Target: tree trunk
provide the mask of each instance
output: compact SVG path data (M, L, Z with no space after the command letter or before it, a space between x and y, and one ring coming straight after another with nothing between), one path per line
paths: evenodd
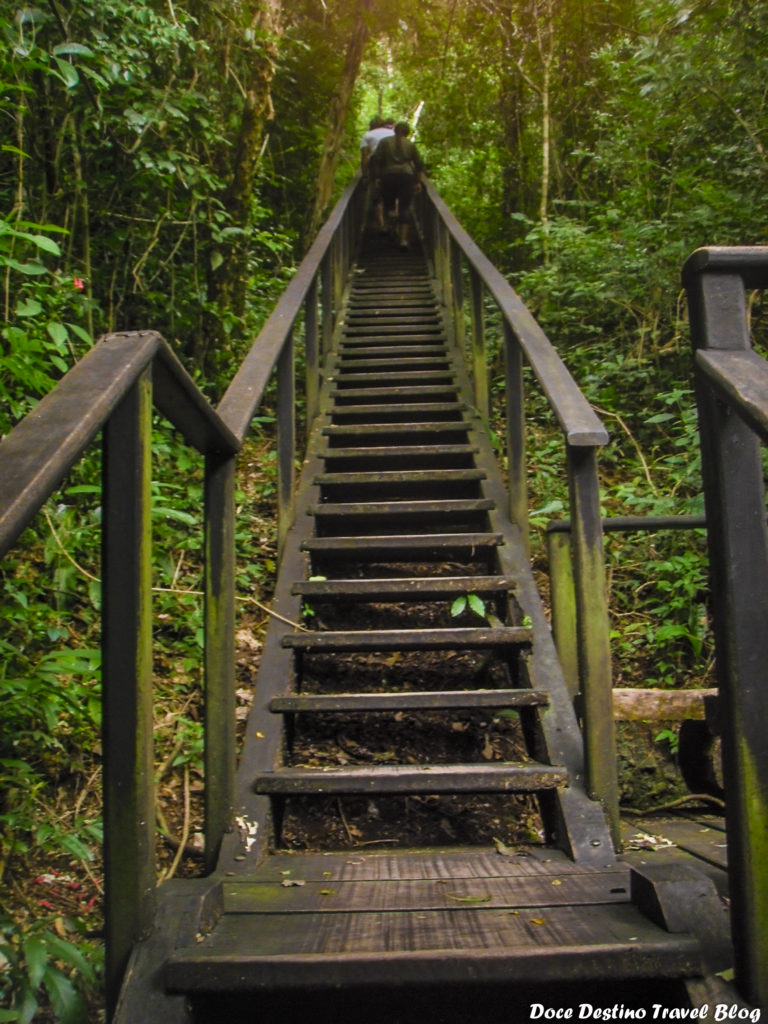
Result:
M252 207L254 183L264 136L264 125L273 116L271 85L277 64L282 12L281 0L260 0L250 26L251 37L260 41L247 65L248 75L241 83L242 105L238 134L233 148L225 150L226 165L219 169L221 177L229 183L220 199L227 215L226 225L230 230L224 238L213 236L209 239L207 261L207 294L209 309L204 320L202 350L195 353L198 363L212 369L215 351L220 354L228 349L231 334L225 328L221 313L239 320L244 316L246 305Z
M548 220L551 162L551 93L550 88L552 67L554 60L554 34L552 0L545 0L543 13L544 25L538 10L536 14L536 28L539 53L542 69L542 76L540 93L541 101L541 135L542 141L541 164L541 184L539 214L539 219L544 231L544 259L548 262Z
M365 46L370 34L370 16L374 0L359 0L346 52L343 70L335 93L331 101L327 131L316 182L314 200L304 239L305 247L311 242L320 226L331 197L346 120L354 87L359 73Z

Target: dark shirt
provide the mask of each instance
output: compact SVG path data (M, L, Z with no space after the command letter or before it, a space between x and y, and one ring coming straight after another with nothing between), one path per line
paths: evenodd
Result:
M383 176L390 174L414 174L423 170L423 164L415 144L405 137L390 136L380 141L370 160L376 174Z

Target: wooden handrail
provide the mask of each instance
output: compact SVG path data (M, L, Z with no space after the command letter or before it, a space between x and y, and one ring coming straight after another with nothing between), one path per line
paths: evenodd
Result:
M684 287L694 286L697 279L703 274L734 274L739 277L745 287L751 289L763 289L768 287L768 246L710 246L695 250L686 261L682 273Z
M234 667L231 620L233 565L227 522L213 512L222 501L211 497L215 492L230 495L222 465L232 464L241 444L220 418L159 334L148 331L112 334L101 339L0 443L0 472L7 498L0 516L0 555L7 551L99 433L103 432L102 544L102 650L105 919L108 1003L112 1007L132 945L149 925L155 884L152 746L151 600L151 524L150 500L151 410L154 402L187 442L205 456L206 513L205 518L205 700L210 711L205 724L206 763L231 746L234 761L234 722L223 729L219 709L232 702ZM228 823L234 796L234 766L206 775L206 849L215 850Z
M527 468L525 458L525 401L522 366L528 362L564 435L572 521L568 555L573 566L573 598L578 668L564 666L581 695L587 790L604 805L615 842L619 846L618 778L612 705L612 685L607 591L602 541L596 449L609 441L607 431L579 388L552 343L506 279L453 216L429 182L420 203L424 239L434 263L435 275L457 344L464 350L464 301L462 281L462 260L469 270L469 319L471 326L471 375L475 389L475 403L482 418L488 422L488 378L484 321L484 299L486 294L493 300L502 317L505 376L509 515L528 543Z
M261 402L265 388L279 359L283 346L323 268L323 262L337 239L351 208L352 202L362 186L359 173L348 186L336 204L330 217L318 234L303 261L258 335L235 375L217 408L220 415L237 437L244 437Z
M241 444L210 405L159 334L147 331L106 336L71 369L52 392L47 394L0 444L0 477L4 482L5 502L0 512L0 556L10 548L26 526L90 444L117 406L147 367L152 363L157 406L199 452L235 453Z
M768 444L768 362L753 351L708 350L697 352L695 357L697 367L721 400L736 412L743 420L764 442Z
M607 431L589 404L551 342L510 284L484 254L446 206L432 185L427 183L427 194L437 213L466 260L479 277L510 327L543 390L568 442L574 445L603 446L609 441Z
M735 956L735 983L751 1006L768 1006L768 877L768 750L764 726L768 718L768 688L765 675L768 662L768 534L765 511L765 489L760 441L768 442L768 365L752 348L748 323L746 288L768 288L768 247L714 248L694 251L682 269L691 323L710 566L717 677L720 701L732 928Z

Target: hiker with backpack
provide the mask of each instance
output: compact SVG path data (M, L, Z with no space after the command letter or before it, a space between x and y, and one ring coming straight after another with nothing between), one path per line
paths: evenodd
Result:
M395 125L395 135L380 140L370 160L371 171L379 180L384 207L389 218L397 218L397 238L400 248L406 251L409 247L410 211L413 196L423 183L423 163L416 146L408 137L411 128L404 121Z

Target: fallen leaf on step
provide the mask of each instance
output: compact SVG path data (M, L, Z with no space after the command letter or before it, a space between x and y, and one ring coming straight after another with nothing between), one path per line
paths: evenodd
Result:
M515 851L507 846L503 841L498 838L494 837L493 840L497 853L503 856L515 856Z

